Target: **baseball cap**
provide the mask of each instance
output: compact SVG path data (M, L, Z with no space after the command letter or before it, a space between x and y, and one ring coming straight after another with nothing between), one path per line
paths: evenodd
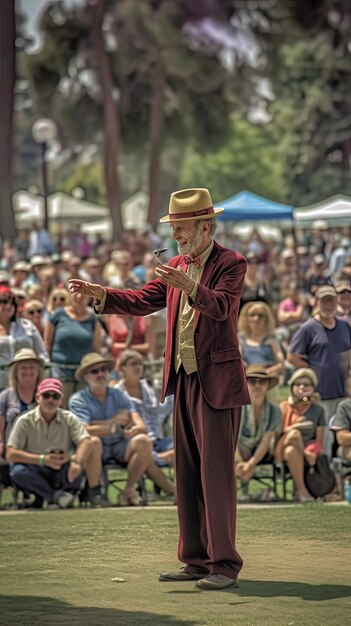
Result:
M345 282L339 282L338 284L337 282L335 289L337 294L339 294L346 291L351 293L351 287L349 283Z
M332 285L326 285L319 288L316 293L316 297L317 299L321 299L325 297L337 297L337 293L335 289Z
M10 275L7 271L3 270L0 270L0 283L2 284L9 283L10 281Z
M313 257L313 261L316 265L320 265L324 263L325 259L323 255L324 254L317 254Z
M30 262L31 268L35 267L36 266L41 266L46 265L50 263L50 259L51 258L40 255L35 255L30 258Z
M13 265L12 270L12 272L19 271L21 271L29 273L31 268L30 264L24 261L18 261Z
M63 396L63 387L62 383L59 379L51 378L46 378L39 384L38 389L38 393L41 394L45 392L50 391L58 393L62 396Z

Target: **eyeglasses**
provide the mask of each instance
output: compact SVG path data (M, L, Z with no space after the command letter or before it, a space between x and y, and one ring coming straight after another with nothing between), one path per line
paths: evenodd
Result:
M97 374L100 372L105 373L108 371L108 367L106 366L100 366L102 367L90 369L89 373L96 375Z
M257 317L259 319L265 319L265 315L262 313L249 313L248 316L249 318L253 318Z
M55 296L54 298L53 296L53 301L65 302L66 298L67 297L61 296Z
M298 387L310 388L313 387L313 384L309 382L295 382L293 385L293 386Z
M266 385L268 381L266 379L256 378L248 378L247 380L249 385L258 385L262 386Z
M44 399L50 399L50 398L56 401L60 399L61 397L62 396L58 393L43 392L42 394L41 394Z
M10 303L12 303L14 302L10 299L0 299L0 304L6 305Z
M129 366L142 366L143 364L144 363L140 360L130 360L124 365Z
M34 310L30 309L32 310L26 310L25 313L31 315L38 314L42 314L43 310L44 309L32 309Z

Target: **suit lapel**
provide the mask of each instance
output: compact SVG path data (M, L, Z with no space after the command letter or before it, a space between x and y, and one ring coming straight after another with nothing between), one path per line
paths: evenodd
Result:
M207 286L214 270L215 266L215 262L218 256L218 246L216 242L214 242L214 246L212 251L210 255L205 264L203 272L200 281L200 285ZM194 332L198 322L200 311L196 309L194 319Z

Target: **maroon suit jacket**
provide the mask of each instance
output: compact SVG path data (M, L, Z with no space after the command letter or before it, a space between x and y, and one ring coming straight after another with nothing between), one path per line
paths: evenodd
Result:
M196 300L193 304L195 310L194 331L194 341L199 380L204 397L211 406L218 409L226 409L250 403L245 374L237 339L237 320L240 300L246 268L246 261L243 256L214 242L214 247L205 265L198 289ZM129 314L139 316L147 315L167 306L167 320L164 373L162 397L173 393L175 384L174 351L175 335L181 291L163 283L159 278L150 282L138 290L121 290L108 288L104 313ZM182 254L171 259L169 265L187 270Z

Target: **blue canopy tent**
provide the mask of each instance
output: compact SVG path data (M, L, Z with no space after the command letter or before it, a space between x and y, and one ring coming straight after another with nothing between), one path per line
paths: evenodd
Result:
M218 220L225 221L266 221L264 222L279 220L293 220L293 206L278 203L256 195L246 191L243 191L215 205L215 207L222 207L226 209L222 214L218 216Z

